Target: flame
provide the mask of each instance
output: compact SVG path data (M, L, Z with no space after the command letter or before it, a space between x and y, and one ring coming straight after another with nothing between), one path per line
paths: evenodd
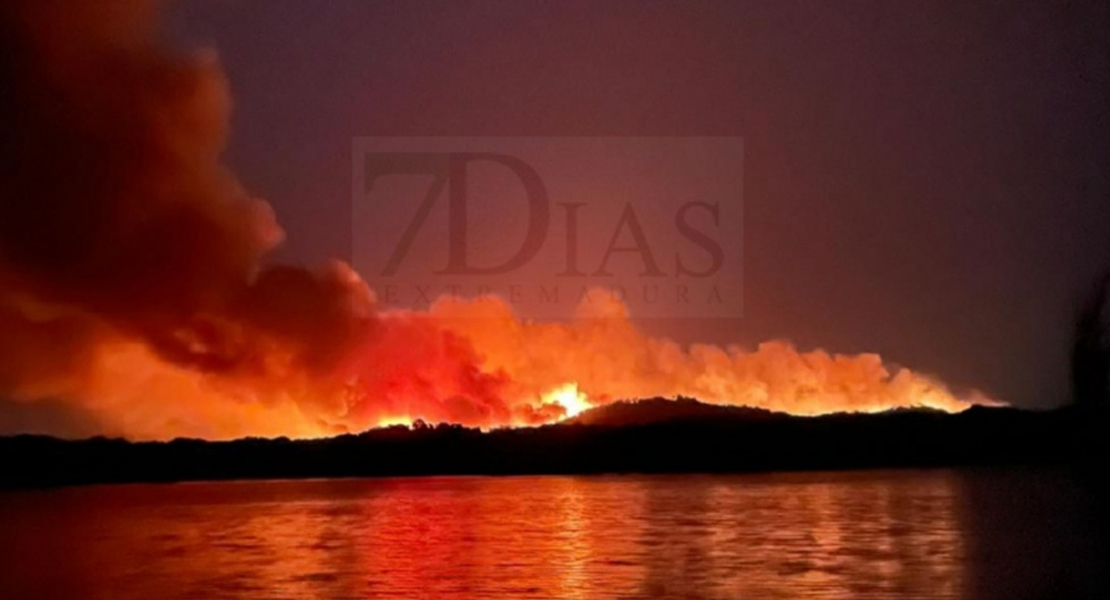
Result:
M385 417L378 420L375 427L386 428L396 426L403 426L408 428L412 427L414 420L408 417L400 416L394 417Z
M772 340L755 346L686 344L642 331L616 295L598 289L583 295L576 313L567 322L532 322L515 314L510 303L496 296L439 298L427 311L383 310L374 291L347 265L336 260L317 269L273 264L268 255L283 235L268 204L248 195L222 162L231 104L228 82L213 52L186 53L160 45L154 1L80 2L65 0L7 0L0 4L0 54L19 69L0 69L0 88L11 97L0 103L3 157L0 189L0 433L36 432L69 436L116 435L137 439L165 439L182 436L221 439L248 436L315 437L362 431L377 425L448 422L485 428L547 424L620 399L687 396L718 404L745 405L803 415L923 406L954 412L989 399L977 393L957 394L929 376L885 363L878 354L840 355Z
M252 362L234 370L211 370L170 360L141 340L108 330L87 350L90 357L76 368L59 369L48 352L40 365L11 373L22 378L6 384L15 401L32 405L42 398L57 398L95 417L95 427L81 434L121 435L133 439L167 439L180 436L219 439L253 436L310 438L358 432L374 427L448 422L483 428L536 426L570 418L587 409L625 399L686 396L721 405L746 405L798 415L817 415L835 412L873 412L902 407L924 407L953 412L994 401L975 391L958 396L937 380L904 368L890 369L877 354L841 355L818 350L801 351L784 341L764 342L752 349L695 344L686 347L673 340L647 335L634 324L623 304L598 290L574 319L564 322L535 322L519 319L506 301L493 295L471 299L443 297L427 312L399 311L377 314L375 323L344 349L337 363L309 369L287 345L275 339L259 346Z
M570 418L575 416L592 407L586 395L579 391L577 383L571 382L558 387L548 393L543 395L541 402L543 404L554 404L559 406L564 410L565 417Z

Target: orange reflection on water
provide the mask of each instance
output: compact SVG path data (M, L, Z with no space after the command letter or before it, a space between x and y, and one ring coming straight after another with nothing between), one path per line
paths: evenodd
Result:
M946 472L731 476L447 478L194 484L62 490L60 507L70 527L46 546L54 555L25 551L22 571L10 569L14 557L0 554L0 566L15 600L34 597L128 600L155 597L470 599L586 598L773 598L962 597L967 563L961 523L955 519L958 488ZM20 501L18 495L0 499L0 524L50 509L49 503ZM50 519L37 519L37 527L49 530Z
M773 596L786 590L818 599L904 593L927 588L933 597L957 597L962 587L963 551L950 476L943 473L915 473L907 475L789 475L750 477L516 478L504 479L467 478L406 481L363 504L367 534L374 543L366 545L365 566L376 588L439 596L606 598L617 590L652 598L696 593L704 597Z

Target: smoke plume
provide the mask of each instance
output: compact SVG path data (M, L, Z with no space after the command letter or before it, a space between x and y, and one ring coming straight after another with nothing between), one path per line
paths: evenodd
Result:
M324 435L419 418L485 426L550 423L586 405L633 397L687 395L714 402L753 405L805 414L922 405L956 411L968 405L936 382L906 370L889 372L877 355L840 356L819 352L800 353L786 343L765 343L752 351L696 345L688 348L638 332L619 303L600 291L586 298L576 319L562 324L522 322L499 298L441 299L429 312L381 312L373 292L344 264L337 262L315 270L265 264L264 259L284 235L267 203L249 195L221 162L232 107L227 83L214 52L180 52L158 40L158 3L151 0L6 0L0 11L0 228L0 431L32 425L47 433L100 433L138 438ZM580 402L568 407L565 389Z

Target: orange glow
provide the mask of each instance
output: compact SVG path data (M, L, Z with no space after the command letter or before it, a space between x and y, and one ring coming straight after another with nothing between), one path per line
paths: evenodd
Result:
M404 426L410 429L414 421L408 417L386 417L378 420L376 426L383 428L397 426Z
M485 428L552 423L620 399L685 396L716 404L743 405L802 415L921 406L955 412L987 399L976 393L956 393L929 376L884 363L878 354L840 355L772 340L754 346L685 344L639 330L624 303L605 290L583 292L574 317L560 323L523 320L502 297L438 298L427 311L384 310L373 290L347 265L337 260L315 269L276 264L269 255L284 234L266 202L249 196L222 162L232 103L227 79L213 53L184 53L158 45L156 13L146 2L66 3L25 0L1 14L26 68L2 70L19 110L6 140L11 167L0 179L0 333L0 400L40 405L45 431L69 436L110 435L136 439L330 436L391 424L447 422Z
M580 392L576 383L569 383L555 389L542 397L543 404L556 404L564 409L566 418L573 417L592 407L585 394Z
M312 438L422 421L433 424L447 422L485 428L553 423L616 400L655 397L693 397L709 403L752 406L799 415L816 415L834 412L872 412L901 407L927 407L955 413L977 403L994 402L980 394L956 395L936 380L903 368L889 369L877 354L837 355L820 350L801 352L786 342L765 342L752 349L695 344L686 347L672 340L649 336L635 326L622 303L600 289L586 296L573 320L551 323L520 320L502 298L490 296L473 299L440 298L428 312L401 311L373 313L373 293L347 270L342 279L352 288L351 295L368 297L370 324L345 344L338 359L325 367L308 367L284 341L255 332L252 361L232 370L212 371L173 362L140 341L107 329L92 350L91 359L83 367L32 379L15 398L28 403L45 393L77 403L97 417L104 433L138 439L166 439L180 436L219 439L253 436Z

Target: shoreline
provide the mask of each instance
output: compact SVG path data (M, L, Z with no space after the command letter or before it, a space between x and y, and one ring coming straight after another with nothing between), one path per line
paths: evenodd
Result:
M0 468L0 490L101 484L282 479L380 478L384 477L639 474L707 474L997 466L1078 464L1090 456L1083 431L1091 416L1071 407L1036 413L1012 408L977 407L955 414L922 411L794 417L778 413L752 414L749 408L723 414L717 410L711 418L696 416L642 423L565 423L534 428L485 431L444 424L415 429L397 426L321 439L303 440L249 438L231 441L175 440L167 442L131 442L119 439L64 440L46 436L24 435L0 438L0 453L8 458Z

